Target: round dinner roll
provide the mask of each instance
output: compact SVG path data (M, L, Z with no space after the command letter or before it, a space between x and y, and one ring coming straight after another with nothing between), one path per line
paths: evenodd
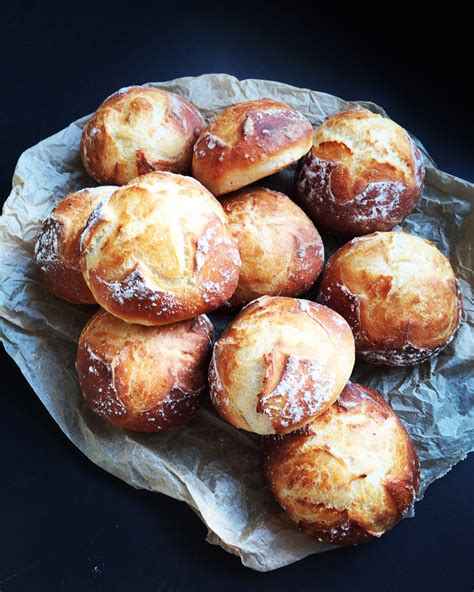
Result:
M413 443L398 417L384 399L373 390L361 385L348 383L335 403L325 412L302 429L285 436L265 437L263 459L265 475L275 498L301 530L322 542L339 545L358 544L380 536L402 519L413 505L419 486L419 462Z
M461 294L449 261L432 243L419 237L402 232L379 232L363 237L355 238L334 254L323 273L319 297L320 302L335 310L345 318L353 330L358 355L370 362L398 366L417 364L438 353L451 341L461 321Z
M88 323L80 336L77 359L77 369L81 388L87 402L93 411L109 422L126 429L145 432L163 431L183 425L195 417L199 407L202 392L206 385L206 374L212 345L213 327L205 315L190 320L159 327L150 327L128 324L101 309Z
M81 238L82 249L81 266L86 282L97 301L104 309L127 322L148 325L159 325L184 320L216 309L228 300L237 287L240 265L237 243L230 232L225 214L219 202L195 179L166 172L155 172L138 178L132 183L119 189L107 200L102 201L92 214Z
M406 131L394 122L366 109L350 109L331 116L314 132L312 148L301 162L295 178L295 191L299 202L315 223L335 232L353 236L391 229L402 221L414 208L421 193L424 177L424 166L421 154Z
M262 99L237 104L229 107L216 116L207 128L201 133L193 149L192 169L194 177L200 180L216 197L241 188L278 171L296 161L310 150L312 139L312 126L304 116L286 104L269 99Z
M308 290L317 278L324 264L324 251L322 241L316 229L304 212L285 195L279 192L264 188L248 188L220 201L229 221L231 232L238 242L242 264L238 286L229 302L232 306L239 307L263 295L297 296Z
M90 188L69 194L62 198L42 225L35 247L34 254L40 281L47 289L57 296L74 303L95 304L95 299L85 282L80 267L80 236L94 208L101 200L110 196L118 187L105 187Z
M88 174L100 183L126 184L136 177L154 171L167 171L177 173L189 173L191 166L193 144L205 125L203 117L194 105L182 97L161 89L136 86L132 86L114 93L104 101L84 128L81 140L81 157Z
M285 434L302 426L324 411L334 402L349 378L354 364L354 342L351 330L342 317L328 308L306 300L283 297L264 296L247 305L227 328L215 345L209 373L211 399L217 411L223 418L236 427L259 434Z

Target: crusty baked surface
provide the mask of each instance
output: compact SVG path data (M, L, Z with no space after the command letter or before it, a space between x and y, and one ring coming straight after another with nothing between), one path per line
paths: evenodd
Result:
M393 121L364 109L350 109L333 115L314 131L311 151L302 159L295 180L295 187L298 200L314 221L332 231L350 235L360 235L379 230L389 230L402 221L414 208L421 193L424 177L424 167L421 154L406 131Z
M202 182L214 195L219 196L241 188L253 182L276 172L296 161L310 150L312 137L312 128L310 122L302 115L284 103L268 99L263 99L236 104L226 109L216 117L202 133L196 142L193 151L192 171L194 176Z
M221 203L228 218L231 231L238 242L242 264L238 287L229 302L232 306L239 307L263 295L297 296L307 291L316 280L324 265L324 250L321 238L313 224L303 211L285 195L279 192L264 188L246 188L223 199Z
M404 365L416 364L440 351L453 337L461 321L461 297L454 273L448 260L433 244L419 237L402 232L381 232L354 239L344 246L331 257L322 276L319 297L320 302L339 312L349 323L355 335L357 353L371 362Z
M109 197L118 187L99 187L86 189L66 195L55 207L48 218L44 221L35 246L35 259L37 266L39 279L43 285L55 295L74 303L93 304L95 299L84 280L80 267L80 236L94 207L103 199Z
M302 429L285 436L266 437L264 444L264 468L266 477L275 497L292 519L308 534L324 542L342 545L361 543L381 535L402 519L413 504L419 485L419 463L413 444L401 422L388 404L374 390L349 382L336 402L326 411Z
M189 173L191 166L193 144L205 125L205 121L195 106L179 95L161 89L133 86L115 93L105 100L84 128L81 141L81 153L83 162L88 174L100 183L110 183L122 185L136 177L154 171L168 171L178 173Z
M156 172L138 178L132 183L118 190L93 213L83 234L81 265L87 283L99 304L105 309L126 321L149 325L164 324L190 318L217 308L229 299L237 286L240 267L240 259L236 242L230 232L225 214L219 202L195 179L170 173Z
M130 325L102 310L89 321L84 329L79 340L77 367L81 388L91 409L105 419L123 428L141 431L160 431L174 428L190 421L197 413L201 394L206 385L207 367L211 351L213 330L210 321L204 316L160 327L148 327L136 324Z
M322 412L334 402L349 378L354 364L354 343L351 331L345 320L332 310L309 301L282 297L262 297L247 305L228 327L215 345L209 372L211 398L217 410L227 421L240 428L260 434L285 433L297 429Z

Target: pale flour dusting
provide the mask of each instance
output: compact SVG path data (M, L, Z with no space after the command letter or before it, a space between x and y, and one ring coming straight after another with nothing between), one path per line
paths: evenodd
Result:
M366 225L372 222L383 222L385 226L393 226L400 222L404 213L402 206L402 199L407 189L404 183L393 181L385 181L370 183L358 194L341 205L334 195L331 189L332 177L332 172L337 165L332 162L319 159L310 152L303 162L296 183L298 192L302 199L317 208L322 207L321 211L331 211L336 218L342 221L342 210L356 206L356 214L351 213L351 222ZM422 164L416 169L419 179L424 172L420 168Z
M406 189L405 185L399 182L380 182L369 184L362 192L355 197L352 201L360 205L359 212L353 219L358 222L365 222L373 220L383 220L389 223L395 224L399 221L400 215L399 209L401 197Z
M167 292L157 291L149 287L139 270L134 270L122 280L115 280L109 281L102 279L98 280L106 286L112 299L122 305L131 300L138 300L156 307L159 303L160 311L164 314L175 312L178 303L174 294Z
M209 237L206 231L198 240L196 247L195 258L195 271L199 272L208 260L210 247L209 242Z
M334 374L319 359L308 359L290 355L286 364L284 371L278 384L273 391L262 396L263 412L271 416L277 414L281 419L280 423L284 428L297 424L305 418L308 418L318 413L327 401L332 398L336 383Z
M81 252L84 248L84 245L91 231L94 227L103 217L103 208L110 198L111 194L100 201L96 206L92 212L81 234L80 239L80 246Z
M61 224L52 217L50 217L44 223L35 246L35 258L37 263L43 271L47 271L50 265L56 263L60 257L59 248L59 237L61 230Z
M310 309L312 303L310 301L303 299L298 299L300 310L305 313L309 313Z
M208 149L211 150L215 149L217 146L223 148L227 147L227 144L219 137L209 132L208 131L205 137Z
M102 386L96 390L102 396L96 397L88 398L89 403L94 411L98 414L105 417L121 417L127 414L127 410L119 398L115 387L113 375L113 370L112 366L94 352L91 347L87 343L86 348L89 365L86 372L99 376L102 374L98 371L98 366L105 366L110 376L106 391L104 394Z
M358 350L359 355L369 362L376 364L396 366L408 366L418 364L424 361L430 357L436 355L446 347L454 337L454 334L446 343L432 350L413 346L412 344L408 343L397 349L381 350Z

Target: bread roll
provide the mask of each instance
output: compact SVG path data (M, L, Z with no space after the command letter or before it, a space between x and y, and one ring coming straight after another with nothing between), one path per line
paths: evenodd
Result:
M225 214L219 202L197 181L189 177L162 172L155 172L138 178L132 183L118 190L94 211L82 236L81 266L86 282L97 301L103 308L127 322L148 325L161 325L186 319L216 309L229 299L237 286L240 267L240 260L236 241L231 235Z
M339 545L358 544L380 536L401 520L412 506L419 487L419 462L412 442L403 425L387 403L374 391L361 385L348 383L338 399L328 410L302 429L282 437L266 437L264 445L264 471L274 496L293 521L306 533L322 542Z
M433 244L419 237L402 232L378 232L365 237L354 239L334 254L323 273L319 297L320 302L334 309L346 319L354 333L358 355L373 363L403 366L417 364L438 353L451 341L461 321L461 296L450 262Z
M199 179L216 197L231 192L274 173L296 161L310 150L312 138L312 128L310 122L302 115L286 104L269 99L262 99L233 105L222 111L200 135L194 147L192 165L193 176Z
M44 221L35 246L35 259L40 281L47 289L57 296L74 303L93 304L95 299L85 282L80 267L80 236L91 213L100 200L110 196L117 187L96 187L82 190L65 196L55 207L48 218Z
M236 318L228 327L215 345L209 373L211 398L216 409L223 418L236 427L259 434L284 434L299 428L327 409L335 400L348 380L354 364L354 343L352 334L346 322L334 311L309 301L283 297L271 297L265 296L254 301L242 310Z
M81 153L83 162L88 174L100 183L125 184L136 177L154 171L168 171L178 173L190 173L193 144L205 125L205 121L195 106L182 97L164 90L137 86L133 86L117 92L105 100L84 128L81 141Z
M305 213L284 194L264 188L248 188L220 201L229 221L231 232L238 242L242 265L237 289L229 301L232 306L239 307L263 295L297 296L309 289L319 275L324 263L324 249L319 233Z
M295 190L298 201L315 223L335 232L353 236L391 229L405 218L415 206L421 193L424 176L424 167L421 154L405 130L392 121L364 109L350 109L331 116L314 132L312 149L301 162L295 180Z
M183 425L193 419L197 413L202 392L206 385L206 372L211 350L213 331L210 321L204 316L160 327L149 327L128 324L101 309L88 323L80 336L77 360L77 367L80 385L87 402L93 411L109 422L126 429L145 432L163 431Z

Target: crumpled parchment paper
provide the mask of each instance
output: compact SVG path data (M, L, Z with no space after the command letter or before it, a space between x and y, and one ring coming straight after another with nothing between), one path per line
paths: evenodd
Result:
M63 194L96 184L84 172L79 153L80 134L88 115L24 152L18 161L13 180L13 189L6 203L0 225L1 265L0 291L1 323L4 345L61 429L92 461L133 486L163 493L188 503L209 528L208 541L238 555L246 566L265 572L332 548L309 539L295 528L269 494L260 468L260 437L239 431L218 418L207 401L195 423L172 433L148 435L125 432L102 421L87 409L78 386L75 368L76 347L80 331L95 308L70 304L51 295L38 283L33 258L34 242L41 223ZM473 448L474 339L473 258L474 215L470 207L474 199L474 185L438 170L420 142L428 172L421 202L401 227L433 241L449 257L460 282L464 299L464 321L454 341L437 357L415 368L391 368L357 364L353 378L379 391L401 417L416 444L422 465L421 496L429 484L446 473ZM230 104L268 96L286 102L304 114L316 127L329 115L353 104L323 93L263 80L240 81L229 75L213 74L150 85L165 88L191 99L208 119ZM291 170L260 183L291 192ZM210 314L219 334L231 317L230 312ZM359 103L385 116L383 109L371 103ZM328 239L325 243L328 252L339 246Z

